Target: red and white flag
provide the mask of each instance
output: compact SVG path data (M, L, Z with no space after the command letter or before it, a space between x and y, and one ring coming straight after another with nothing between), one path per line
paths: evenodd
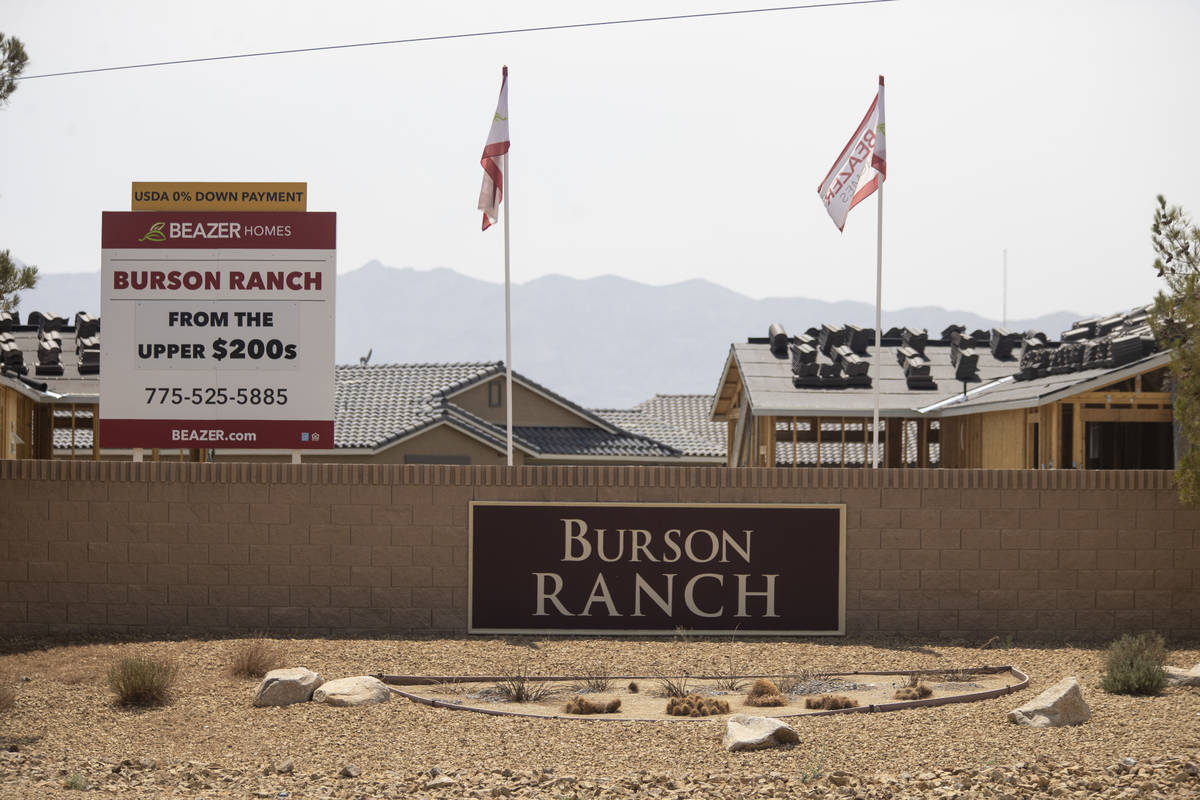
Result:
M497 107L481 159L481 164L485 173L482 184L477 207L483 212L482 230L487 230L498 218L498 211L503 195L503 173L500 161L500 157L508 153L510 146L507 101L507 66L502 69L502 84Z
M884 78L880 75L878 93L856 131L835 162L833 167L818 187L818 193L839 231L843 229L848 212L877 189L886 178L885 124L884 117Z

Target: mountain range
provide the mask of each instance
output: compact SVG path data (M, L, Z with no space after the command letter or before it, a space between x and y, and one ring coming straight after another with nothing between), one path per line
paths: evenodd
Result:
M586 407L627 407L660 393L713 393L732 342L766 336L770 323L779 322L793 335L826 322L873 326L874 305L862 301L829 302L806 298L751 298L699 278L664 286L652 286L612 275L586 279L550 275L512 286L513 362L515 370ZM336 357L339 364L356 363L370 353L370 363L497 361L504 360L503 285L474 279L449 269L391 268L375 261L337 277ZM99 272L75 274L42 274L37 289L21 293L22 320L34 309L72 316L78 309L99 314ZM935 337L949 324L988 329L1001 323L975 314L929 306L883 311L883 326L925 327ZM1031 319L1009 320L1007 327L1014 331L1037 329L1055 338L1082 315L1064 311Z

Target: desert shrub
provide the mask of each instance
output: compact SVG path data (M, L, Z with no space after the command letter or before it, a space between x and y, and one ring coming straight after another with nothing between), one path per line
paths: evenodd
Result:
M621 702L618 698L605 702L593 701L580 695L576 695L565 705L564 712L570 714L589 714L614 713L619 710Z
M761 707L776 706L782 706L787 704L787 700L772 681L765 679L757 679L752 686L747 695L744 705Z
M809 709L835 710L845 708L853 708L859 705L858 701L843 695L827 695L829 694L816 697L807 697L805 703L805 707Z
M112 666L108 673L107 682L120 704L135 706L152 706L166 704L179 669L175 664L150 658L133 657L122 659Z
M278 644L262 638L255 638L238 644L234 651L230 669L232 674L239 677L254 678L261 678L268 672L282 667L284 656L282 648Z
M608 691L611 685L610 671L606 662L602 661L597 661L585 667L579 680L574 686L575 691L584 691L600 693Z
M11 686L5 685L0 685L0 713L4 713L10 710L15 706L16 698L16 692Z
M78 773L74 773L67 778L64 783L64 789L71 790L86 791L89 787L87 780L83 776Z
M538 702L546 699L557 692L557 688L546 682L531 679L527 666L519 666L512 669L493 686L494 690L509 702Z
M732 656L727 658L727 668L724 674L714 679L713 684L716 689L728 692L741 692L750 682L736 674L740 671L735 666Z
M774 681L781 694L793 694L802 693L803 688L815 680L818 674L815 671L807 669L802 669L794 673L778 676Z
M639 693L639 686L636 681L631 681L628 685L627 689L631 693Z
M688 679L687 674L681 677L661 676L656 679L659 685L660 693L664 696L671 698L684 697L688 695L687 687Z
M666 714L678 716L700 717L731 713L728 702L723 699L694 694L683 696L674 696L669 698L666 710Z
M1166 684L1166 677L1162 668L1166 660L1166 650L1163 636L1153 632L1146 632L1136 636L1124 635L1110 645L1107 656L1106 672L1101 681L1101 687L1109 693L1139 695L1157 694Z
M922 682L913 687L906 687L898 689L894 695L894 699L899 700L914 700L927 698L932 695L932 689L926 684Z

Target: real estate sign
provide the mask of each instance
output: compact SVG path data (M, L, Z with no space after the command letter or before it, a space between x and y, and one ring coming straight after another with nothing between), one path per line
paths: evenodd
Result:
M682 629L704 634L767 634L788 635L843 634L845 630L845 505L817 505L533 503L477 501L470 503L468 628L471 633L670 634Z
M133 211L102 214L101 366L100 443L105 448L331 448L333 444L336 214L327 213L211 211L207 212Z

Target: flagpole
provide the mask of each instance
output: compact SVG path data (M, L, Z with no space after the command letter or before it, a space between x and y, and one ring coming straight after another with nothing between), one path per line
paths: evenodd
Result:
M883 206L883 187L884 181L880 179L877 190L877 270L875 320L875 351L874 414L873 420L874 430L873 464L875 469L879 467L880 386L882 374L881 369L881 356L882 352L881 341L882 253Z
M502 212L504 224L505 305L505 331L506 351L505 355L506 373L505 399L507 431L507 466L513 466L513 416L511 324L510 283L510 255L509 238L510 228L509 221L511 205L511 188L508 164L508 152L502 156L501 171L503 177L504 205Z

